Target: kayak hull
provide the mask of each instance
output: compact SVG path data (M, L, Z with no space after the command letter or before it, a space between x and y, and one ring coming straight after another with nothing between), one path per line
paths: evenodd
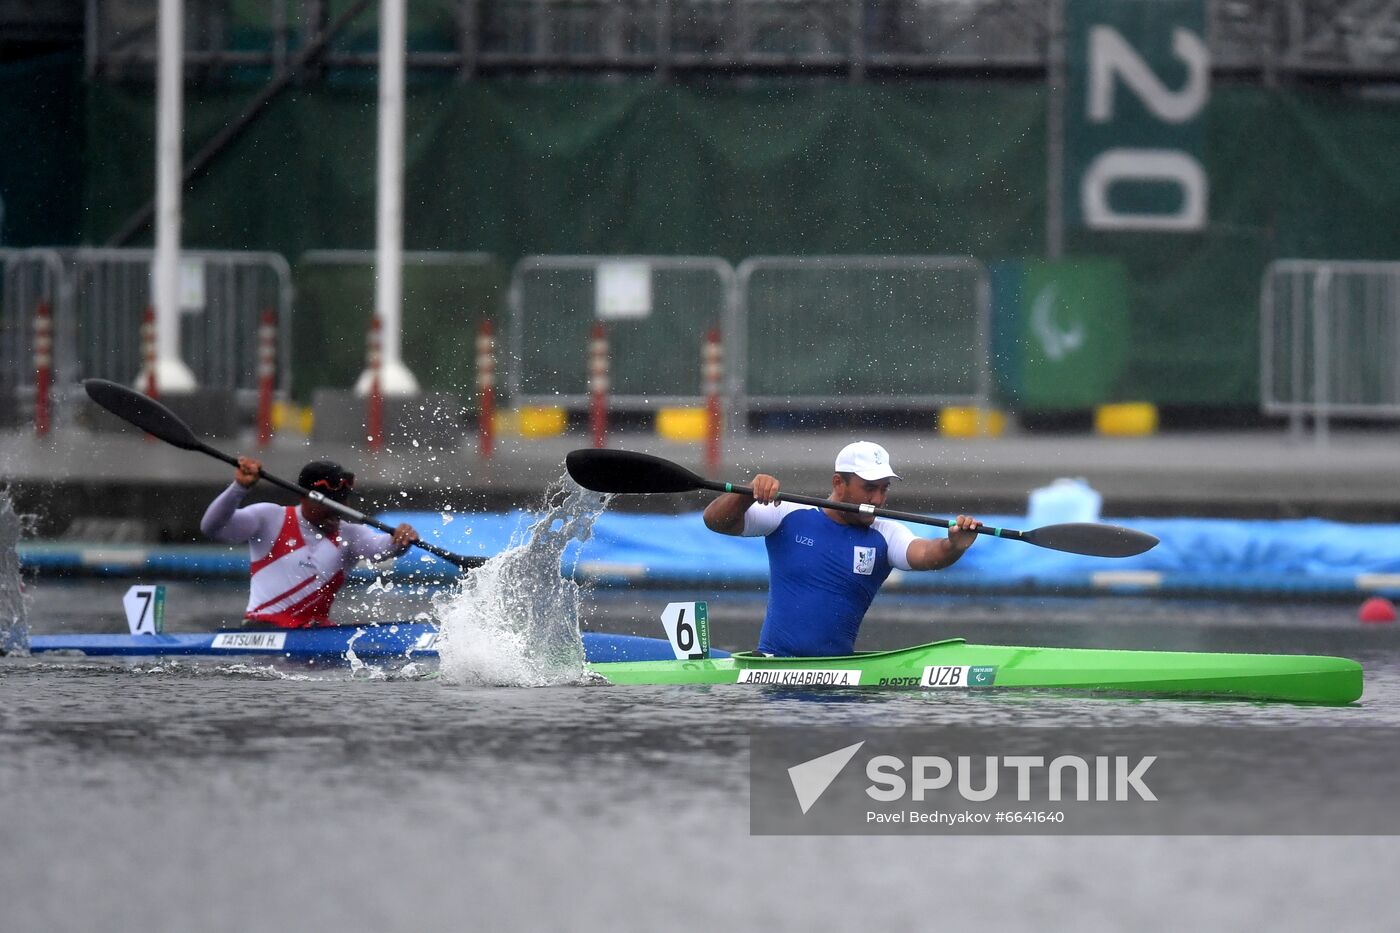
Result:
M1355 661L1335 657L972 645L958 638L900 649L837 657L771 658L747 652L730 655L718 651L705 660L676 660L666 639L584 632L585 655L591 670L612 685L741 685L781 687L989 691L1011 689L1059 690L1154 696L1188 696L1330 704L1351 704L1362 696L1363 671ZM375 625L277 631L232 630L201 634L32 636L30 653L88 656L151 657L155 656L260 657L315 663L415 661L436 658L440 633L431 622L404 622Z
M609 663L593 665L593 670L616 685L759 684L802 688L820 686L941 690L1045 689L1164 696L1202 696L1346 705L1362 697L1363 668L1349 659L1313 656L1116 650L974 645L954 639L902 649L828 658L771 658L745 652L724 659Z
M354 658L368 663L436 659L440 634L436 625L426 622L388 622L375 625L279 630L232 629L208 633L31 635L28 646L30 654L93 657L262 657L310 663L344 663ZM646 661L673 658L669 643L662 639L589 632L582 634L586 657L589 662Z

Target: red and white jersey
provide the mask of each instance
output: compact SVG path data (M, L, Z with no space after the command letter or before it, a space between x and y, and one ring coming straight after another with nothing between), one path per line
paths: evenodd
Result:
M237 509L247 489L234 483L210 504L200 525L207 536L228 543L249 543L251 570L250 597L245 618L286 628L312 627L332 624L328 616L335 596L345 581L345 570L361 558L380 558L397 552L390 535L343 521L335 538L325 537L301 515L300 507L286 507L264 502Z

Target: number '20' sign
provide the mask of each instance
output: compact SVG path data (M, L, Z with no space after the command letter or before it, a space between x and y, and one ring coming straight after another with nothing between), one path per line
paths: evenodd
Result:
M1101 230L1179 232L1203 229L1208 219L1208 179L1199 157L1202 124L1210 90L1210 58L1197 24L1204 19L1199 0L1082 0L1070 4L1074 55L1072 89L1076 115L1069 142L1077 175L1079 218L1085 227Z

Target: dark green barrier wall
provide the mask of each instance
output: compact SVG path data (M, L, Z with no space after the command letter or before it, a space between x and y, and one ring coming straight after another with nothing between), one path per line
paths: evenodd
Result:
M1109 255L1123 260L1131 275L1130 363L1118 390L1118 397L1191 404L1258 404L1258 306L1261 275L1274 258L1400 259L1400 227L1393 222L1400 205L1400 162L1392 157L1400 143L1400 105L1340 92L1308 91L1269 92L1255 87L1221 87L1212 91L1204 160L1210 183L1210 225L1203 233L1182 235L1076 233L1067 239L1070 253Z
M1045 249L1044 89L1036 84L947 81L856 86L818 81L680 86L642 80L621 82L490 80L416 85L410 99L405 242L408 249L490 251L507 267L526 253L650 253L724 256L734 262L756 254L971 254L985 260L1039 257ZM1210 227L1191 235L1069 233L1067 256L1116 258L1129 274L1128 361L1110 396L1172 404L1253 405L1257 402L1257 303L1261 272L1273 257L1400 258L1400 103L1346 92L1220 86L1212 89L1201 154L1210 180ZM187 196L185 239L192 246L275 249L292 259L308 249L373 247L375 107L373 87L317 87L283 97ZM99 244L150 194L153 121L150 87L86 86L81 106L83 169L70 164L57 181L34 178L61 216L80 210L82 239ZM189 89L188 134L191 151L240 107L250 91ZM11 145L0 168L10 239L37 242L66 225L46 228L30 208L17 225L15 177L21 177ZM362 352L357 334L346 359Z
M625 84L479 82L416 88L408 105L406 248L491 251L509 260L528 253L651 253L725 256L735 261L755 254L852 253L1033 253L1040 250L1043 173L1037 167L1043 149L1041 100L1038 87L959 84L877 87L819 84L694 88L635 82ZM345 90L324 89L283 98L191 194L186 205L186 240L192 244L261 247L295 254L306 248L373 247L375 121L373 88ZM128 173L149 160L153 119L148 91L100 86L89 89L89 142L96 147L89 201L84 233L93 240L107 236L147 193ZM203 117L230 113L242 97L191 90L192 110ZM191 122L189 138L203 137L218 116Z
M4 206L0 226L0 246L11 247L72 244L78 237L82 187L84 138L82 118L81 62L77 55L63 54L0 66L0 206Z

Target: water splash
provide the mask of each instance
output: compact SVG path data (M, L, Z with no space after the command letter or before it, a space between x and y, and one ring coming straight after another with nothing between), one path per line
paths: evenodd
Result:
M572 578L572 567L564 568L564 552L569 543L588 541L595 521L612 497L583 489L565 475L546 490L545 508L523 534L517 534L510 548L473 570L456 589L439 598L435 607L441 632L438 646L442 679L448 682L493 685L540 686L577 683L589 680L579 625L584 590Z
M7 490L0 489L0 654L27 653L28 635L26 616L26 597L24 593L17 549L24 525L22 517L15 512Z

